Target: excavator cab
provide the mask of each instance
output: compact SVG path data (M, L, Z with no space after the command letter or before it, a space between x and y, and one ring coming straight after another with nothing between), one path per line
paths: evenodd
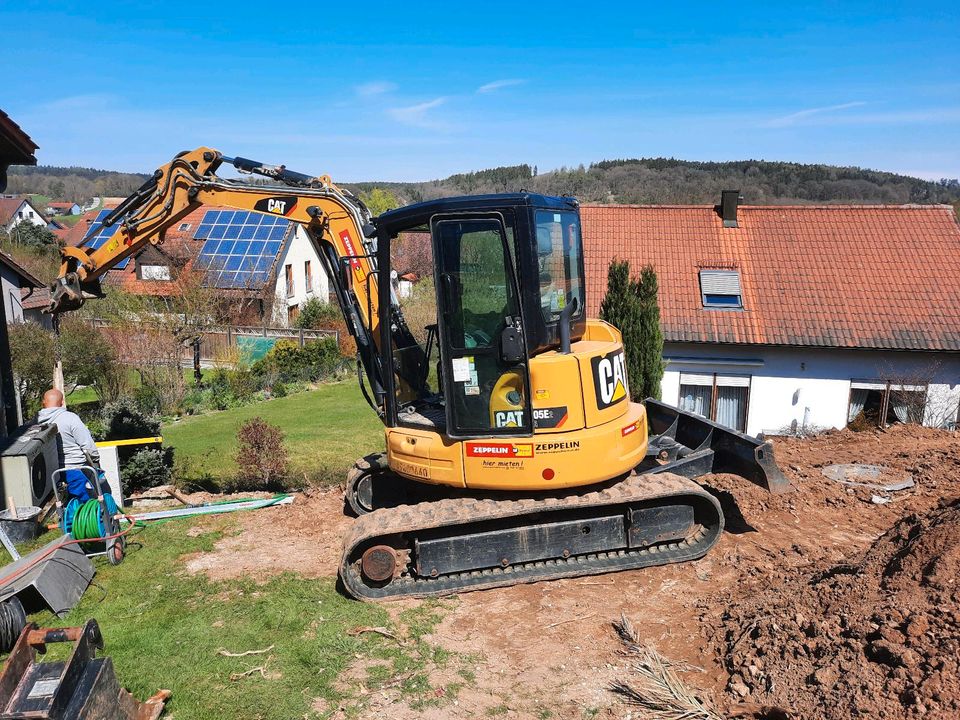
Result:
M432 250L437 317L424 342L406 346L396 335L380 346L394 349L384 360L393 366L396 376L417 377L411 367L419 369L422 382L415 393L394 392L386 410L388 417L395 415L397 424L430 426L451 439L531 437L535 426L529 359L549 350L570 353L570 344L582 338L586 326L583 278L583 257L578 207L573 198L550 198L528 192L430 201L386 213L375 220L381 268L387 265L390 246L402 234L413 231L429 232Z

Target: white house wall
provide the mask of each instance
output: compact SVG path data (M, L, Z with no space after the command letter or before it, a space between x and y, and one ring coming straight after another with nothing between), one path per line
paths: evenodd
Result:
M939 426L956 419L960 393L960 354L807 349L665 343L664 354L667 364L661 387L663 401L676 405L680 401L680 372L747 374L751 376L746 430L748 434L775 434L789 427L792 422L820 428L843 428L846 424L852 380L882 379L907 384L929 377L925 424Z
M11 232L14 227L21 222L28 222L41 227L47 227L47 221L29 202L24 201L13 215L4 228L7 233Z
M313 297L327 303L329 290L329 282L318 255L313 245L302 226L296 224L294 235L284 251L280 255L276 269L276 278L274 312L274 321L282 325L287 325L288 308L300 306ZM286 265L293 265L293 294L288 297L286 282ZM304 268L306 261L310 261L313 284L311 291L307 293Z

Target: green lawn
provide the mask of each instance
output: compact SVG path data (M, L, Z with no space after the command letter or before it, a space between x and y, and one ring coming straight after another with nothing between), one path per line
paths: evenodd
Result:
M445 697L439 701L427 677L439 667L466 668L460 659L422 640L440 618L441 604L430 601L398 614L393 622L383 606L349 600L336 592L334 578L310 579L292 575L213 582L201 574L192 576L183 569L183 555L211 550L217 540L238 531L235 515L197 522L177 521L148 527L131 537L126 560L115 568L97 559L98 574L78 606L61 620L46 612L30 618L42 626L75 626L95 617L102 629L105 645L103 653L112 659L120 683L144 700L162 687L173 691L164 716L184 720L278 720L328 718L342 706L350 718L368 701L368 694L382 687L395 687L417 707L452 702L461 683L447 683ZM402 643L375 633L355 633L360 627L385 627L406 640ZM366 667L352 683L334 682L354 662ZM268 652L240 657L224 657L220 650L236 653L267 648ZM258 667L265 668L242 678L237 675Z
M292 473L312 483L340 482L357 457L383 449L383 426L363 399L355 381L344 381L339 383L322 385L317 389L224 411L189 417L166 423L161 430L166 444L176 447L177 456L188 461L188 476L208 474L218 479L228 479L236 470L234 459L237 450L236 433L243 422L257 416L281 428L285 436L285 444L289 452Z

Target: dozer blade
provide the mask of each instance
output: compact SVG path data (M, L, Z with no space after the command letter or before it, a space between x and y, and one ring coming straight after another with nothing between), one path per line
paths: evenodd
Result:
M663 465L655 465L640 471L654 473L667 472L693 477L709 473L729 473L738 475L774 493L787 492L791 486L775 462L772 443L758 439L649 397L644 403L646 410L650 435L648 457L668 461Z

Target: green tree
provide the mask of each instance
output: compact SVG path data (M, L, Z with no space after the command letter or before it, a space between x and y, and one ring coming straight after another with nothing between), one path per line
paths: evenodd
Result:
M360 198L373 216L377 216L389 210L394 209L400 205L399 201L395 195L389 191L376 187L368 192L361 192Z
M24 417L31 417L39 410L42 394L51 387L53 372L54 342L53 335L39 324L31 322L11 323L8 327L8 333L12 364L16 379L17 389L20 395Z
M59 247L59 242L57 236L43 226L34 225L33 223L24 221L19 223L10 230L9 235L10 241L15 244L40 250L55 249Z
M643 357L640 351L642 346L641 335L640 309L638 297L635 291L635 283L631 282L629 263L625 261L613 261L609 267L607 291L600 305L600 318L620 329L623 341L631 398L637 400L646 397L642 394L643 380Z
M600 318L612 324L620 330L623 340L631 398L636 402L648 397L659 398L664 367L662 358L663 342L658 301L658 280L653 267L648 265L643 268L639 278L631 279L629 263L625 261L614 261L609 267L607 292L601 303Z
M661 383L664 371L663 352L663 336L660 321L660 311L658 301L658 279L654 268L648 264L642 270L638 281L630 282L638 301L639 319L639 363L642 368L642 381L637 391L639 398L652 397L657 399L661 398Z

